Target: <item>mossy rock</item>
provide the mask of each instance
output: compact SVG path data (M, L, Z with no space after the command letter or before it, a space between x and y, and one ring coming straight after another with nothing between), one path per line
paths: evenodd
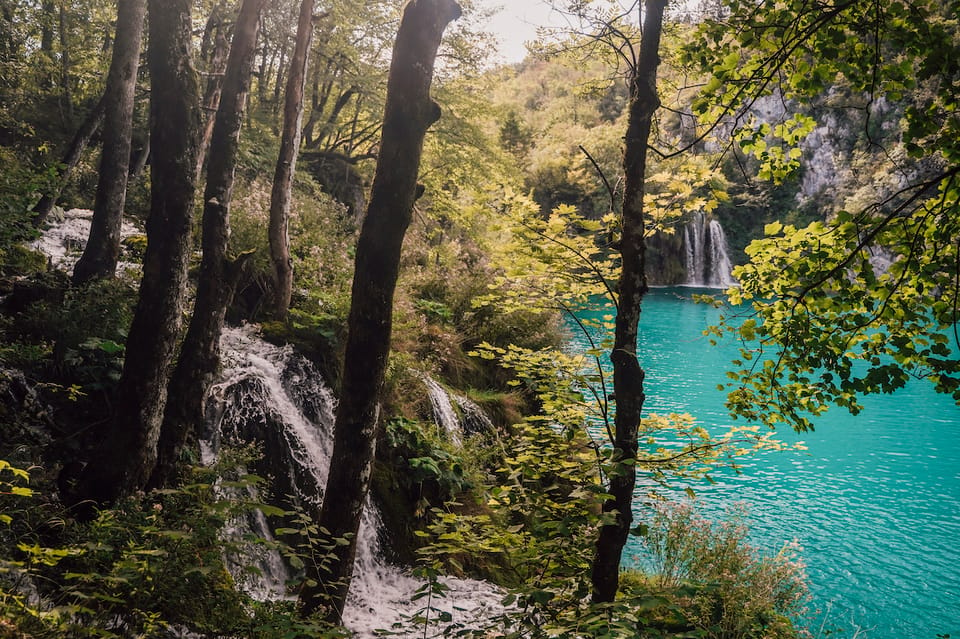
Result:
M22 244L15 244L0 252L1 274L8 276L28 276L32 274L45 272L47 268L47 257L42 253Z
M262 336L269 342L277 345L290 344L294 349L312 362L320 372L327 384L334 389L339 388L342 371L342 356L346 334L346 326L341 319L331 315L311 315L292 308L287 322L275 321L261 323Z
M124 238L121 243L126 255L135 260L141 261L145 254L147 246L147 236L144 234L135 234Z

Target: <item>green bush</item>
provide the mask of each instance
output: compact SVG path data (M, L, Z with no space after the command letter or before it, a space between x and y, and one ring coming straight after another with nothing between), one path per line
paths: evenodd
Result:
M249 461L244 450L227 452L217 467L192 470L191 482L179 489L158 491L125 500L103 511L89 524L78 524L40 489L27 487L31 474L0 459L0 620L0 637L40 639L150 637L167 636L174 625L207 636L255 637L267 639L346 636L341 630L300 616L290 602L255 603L239 591L224 562L225 553L240 557L249 544L278 545L262 539L233 540L223 534L228 522L247 516L255 507L274 512L249 498L225 497L223 487L235 488L234 494L247 494L261 479L237 473L238 465ZM292 558L298 550L281 547Z
M804 565L795 544L789 544L774 556L762 556L749 542L744 509L732 508L722 521L712 522L700 516L689 503L660 505L644 528L642 538L653 565L657 585L683 611L688 621L706 637L712 639L767 639L796 636L790 620L804 612L809 596Z
M56 178L55 166L46 172L39 171L23 160L15 150L0 146L0 261L5 263L8 259L7 254L11 247L19 242L37 237L37 232L32 222L34 216L31 209L39 198L39 194L47 190Z

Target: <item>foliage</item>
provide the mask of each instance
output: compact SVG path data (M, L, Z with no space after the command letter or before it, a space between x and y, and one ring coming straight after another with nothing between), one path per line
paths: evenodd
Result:
M349 289L352 261L351 254L354 237L345 218L345 208L320 190L318 185L305 173L297 172L291 211L291 251L296 281L293 304L308 315L345 317L349 306ZM231 250L234 254L255 250L248 282L242 283L237 298L243 302L250 293L258 300L272 288L272 268L266 230L269 211L270 185L259 178L239 184L231 208ZM248 316L257 314L258 306L246 309Z
M522 426L501 465L491 475L487 512L469 515L437 509L426 532L417 533L431 542L419 551L427 575L444 567L460 572L471 558L484 557L487 574L506 587L503 613L490 620L490 628L505 637L633 637L790 638L798 636L790 619L802 612L807 597L805 576L793 545L773 557L761 557L746 542L747 531L740 511L715 524L700 518L690 506L660 507L634 533L650 551L654 574L627 573L617 602L600 605L589 603L589 555L582 550L591 546L601 519L599 507L605 497L598 476L596 453L578 430L560 430L550 424L532 419ZM439 619L439 627L457 628ZM445 596L441 587L432 596Z
M954 354L956 342L950 337L956 322L954 299L957 294L954 274L940 269L936 261L956 252L953 217L937 218L936 213L949 203L941 199L922 217L904 221L877 235L883 246L907 246L908 252L897 258L886 272L880 272L872 261L874 251L863 245L859 225L843 213L830 228L818 222L802 229L772 224L766 228L771 237L748 248L754 260L739 271L744 289L730 297L734 304L773 294L775 301L754 300L752 306L762 319L737 319L734 311L729 322L749 342L742 350L741 370L731 374L729 407L745 417L770 424L786 423L802 430L812 426L809 416L821 414L831 402L857 414L862 408L859 395L897 390L913 378L928 378L939 392L951 393L960 401L960 369Z
M690 503L658 504L641 534L641 539L649 554L657 586L683 610L688 621L706 637L721 639L738 639L794 636L789 620L802 614L809 599L804 565L799 559L799 549L791 543L774 556L764 558L749 543L743 508L734 508L720 521L713 523L701 517Z
M218 536L225 516L234 505L214 499L211 484L194 484L177 491L155 494L143 501L130 501L102 513L86 527L67 519L53 504L41 502L22 504L14 510L11 525L3 531L4 545L2 568L9 578L2 587L4 614L22 631L37 637L77 636L120 637L134 631L150 637L171 624L186 623L200 629L229 628L243 619L241 601L222 563L222 541Z
M227 451L215 467L192 470L190 482L177 489L151 492L103 511L90 524L77 524L40 490L27 488L28 473L0 460L0 604L0 615L15 631L35 638L163 636L177 628L207 634L285 639L297 637L341 637L344 632L314 619L304 619L286 602L255 603L239 591L233 577L226 570L225 557L248 563L256 548L279 550L294 567L308 560L305 551L314 552L323 545L304 542L287 543L252 537L237 540L224 534L230 522L248 516L255 509L275 515L281 512L249 497L263 480L255 476L240 474L235 469L249 461L248 451ZM277 530L275 534L300 539L321 534L304 513L284 513L291 528Z
M49 357L47 376L53 381L66 381L84 386L89 390L103 390L112 386L118 378L123 361L123 345L131 318L135 295L134 283L125 276L114 279L97 280L78 288L69 288L55 277L42 276L32 279L35 300L31 301L3 327L9 345L0 351L0 356L13 358L9 363L24 366L36 366ZM32 361L19 356L31 352L39 356Z
M36 238L37 232L33 226L31 209L39 195L52 184L56 176L53 168L45 172L38 171L28 163L19 158L13 149L0 146L0 206L0 264L4 273L9 273L15 264L17 253L16 245L20 242ZM19 269L13 268L15 274Z
M797 102L810 102L834 82L861 96L867 118L859 137L866 146L880 144L870 123L881 101L904 104L898 147L882 149L884 162L874 169L901 177L893 184L852 198L829 219L803 228L772 222L765 228L768 237L747 249L752 262L736 272L743 289L732 296L733 303L750 302L752 316L735 311L728 315L726 327L747 343L731 377L728 406L737 414L769 424L785 423L802 430L812 427L812 419L833 403L859 413L861 394L895 391L912 378L928 379L938 391L952 394L960 402L960 374L955 355L960 339L949 337L954 330L958 295L956 229L960 208L960 148L958 144L955 85L959 77L957 3L853 2L838 4L826 11L812 10L802 2L788 2L761 13L737 1L728 2L729 20L703 23L700 35L714 46L687 50L688 57L710 67L714 76L695 105L708 121L726 113L742 131L749 124L740 117L751 100L774 90ZM794 146L809 124L800 121L783 138L787 147ZM751 136L743 149L762 153L759 137ZM776 158L760 158L776 174Z
M414 498L414 517L423 516L432 505L438 505L454 500L473 485L461 451L442 438L435 427L427 427L417 422L396 416L385 423L383 442L386 448L379 455L387 460L393 472L394 483L390 490L400 490Z

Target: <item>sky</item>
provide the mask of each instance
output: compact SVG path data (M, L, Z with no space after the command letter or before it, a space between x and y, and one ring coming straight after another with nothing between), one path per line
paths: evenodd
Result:
M543 0L477 0L481 6L502 9L491 20L487 27L500 41L500 53L504 62L513 63L521 61L527 54L524 42L535 39L537 26L560 26L564 23L559 15L551 10L550 6Z

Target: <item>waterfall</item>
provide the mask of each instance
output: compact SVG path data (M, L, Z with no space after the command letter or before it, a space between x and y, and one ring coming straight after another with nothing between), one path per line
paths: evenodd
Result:
M494 424L480 406L470 399L464 396L458 395L453 395L454 400L457 404L461 412L460 423L461 430L468 435L491 433L496 431Z
M731 273L732 267L728 253L728 246L722 226L718 220L709 218L704 212L694 213L693 219L684 225L684 236L685 264L687 276L685 285L714 288L725 288L737 284Z
M219 382L213 387L208 411L210 421L202 448L206 463L214 459L222 440L262 442L276 492L289 489L302 503L319 503L329 467L335 399L313 366L289 347L276 347L258 338L253 327L226 328L222 339L223 369ZM423 584L403 569L386 562L380 540L382 526L377 509L368 500L359 532L357 558L343 623L359 637L373 637L377 629L389 628L423 610L426 600L410 601ZM430 602L434 608L450 614L456 622L475 627L502 609L499 603L503 593L485 582L447 577L442 580L449 590L445 598ZM264 552L252 559L244 557L248 564L254 560L264 577L257 580L238 573L238 580L253 596L265 599L284 596L284 584L291 572L275 552ZM244 528L270 540L267 518L257 513L237 525L236 535ZM234 559L234 567L242 570L241 561Z
M422 379L427 391L430 402L435 423L456 444L460 444L460 420L454 408L449 394L440 384L427 375L423 375Z
M428 375L424 374L422 378L430 401L434 422L455 444L460 445L460 434L474 435L484 433L493 433L496 429L492 422L480 406L466 396L450 392Z
M65 212L62 220L54 222L41 236L30 244L31 248L41 252L47 256L51 266L69 272L79 259L88 240L94 211L86 209L72 209ZM143 232L124 218L121 224L120 234L123 239ZM121 261L118 264L118 270L131 269L140 269L139 264Z

